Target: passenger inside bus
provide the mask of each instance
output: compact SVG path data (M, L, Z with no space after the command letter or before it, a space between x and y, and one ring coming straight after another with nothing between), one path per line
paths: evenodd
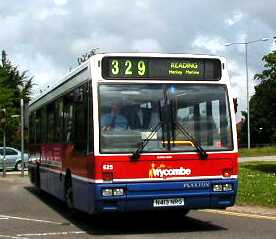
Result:
M111 107L111 108L110 112L105 114L101 116L101 126L103 130L108 130L116 128L120 128L127 129L128 127L128 122L126 118L120 113L121 109L119 105L114 103L113 103Z

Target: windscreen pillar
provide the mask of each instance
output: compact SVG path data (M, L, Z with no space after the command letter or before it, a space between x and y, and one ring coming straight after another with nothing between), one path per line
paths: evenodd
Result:
M208 100L206 108L207 118L207 130L208 128L207 132L208 132L207 138L207 142L208 146L212 146L213 145L214 133L214 121L212 117L212 103L213 102L209 101Z
M227 126L228 124L226 116L226 106L225 101L221 100L220 99L219 104L220 117L220 121L221 141L222 145L225 146L228 144L227 131Z
M199 144L201 143L200 127L200 109L199 104L195 104L197 105L194 105L194 121L195 137L196 139Z

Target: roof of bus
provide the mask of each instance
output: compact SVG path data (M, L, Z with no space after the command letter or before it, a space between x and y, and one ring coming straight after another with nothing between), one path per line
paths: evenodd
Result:
M161 53L155 52L157 53L151 52L146 53L136 52L114 52L110 53L99 53L92 56L91 57L80 65L71 70L70 72L65 75L59 80L55 81L55 83L50 87L49 85L44 91L40 91L41 94L35 97L30 101L29 105L31 105L37 101L41 98L46 95L59 86L83 70L88 67L90 59L90 58L93 59L94 57L115 56L134 56L155 57L173 57L177 56L177 57L198 58L216 58L221 60L225 59L224 57L216 55L199 54L179 53Z
M43 91L41 90L39 95L35 97L30 101L29 105L31 105L37 101L41 98L46 95L54 89L61 85L62 84L67 81L79 72L83 70L88 67L89 62L88 60L86 61L80 65L71 70L70 72L65 75L59 80L55 81L53 85L50 87L51 86L47 86L46 90L45 88Z
M175 56L180 57L199 58L218 58L222 59L224 58L223 56L208 54L190 53L169 53L151 52L142 52L144 53L138 52L112 52L108 53L99 53L94 56L138 56L157 57L173 57Z

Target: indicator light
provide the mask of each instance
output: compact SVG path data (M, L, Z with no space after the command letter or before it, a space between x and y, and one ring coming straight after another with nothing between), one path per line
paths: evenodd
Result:
M223 175L222 173L223 177L231 177L232 173L232 169L230 168L225 168L223 171Z

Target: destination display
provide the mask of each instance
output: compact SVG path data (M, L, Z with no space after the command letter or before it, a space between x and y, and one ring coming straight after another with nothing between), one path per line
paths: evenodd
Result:
M204 81L218 81L221 77L221 64L220 60L216 59L180 58L160 58L138 57L104 57L102 61L102 74L103 78L109 80L116 79L120 80L129 79L141 79L164 80L171 80Z

